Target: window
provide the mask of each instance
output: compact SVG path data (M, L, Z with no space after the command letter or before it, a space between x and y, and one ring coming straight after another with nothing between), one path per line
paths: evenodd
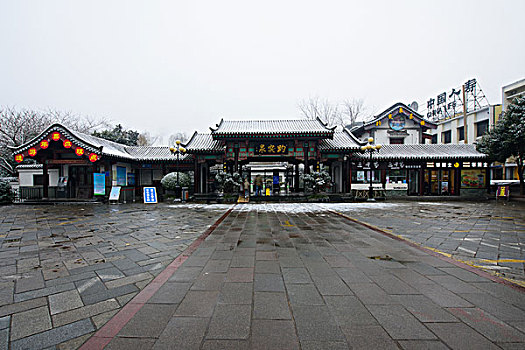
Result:
M432 144L436 144L438 143L437 138L437 136L439 135L435 134L433 136L432 134L431 143Z
M402 169L397 169L391 170L393 169L388 169L387 172L387 182L390 183L406 183L406 170Z
M390 138L390 144L404 144L404 138Z
M464 141L465 137L464 132L464 127L462 126L457 128L458 141Z
M487 131L488 132L489 125L489 121L488 120L484 120L477 123L476 124L476 137L480 137L484 135Z
M33 186L43 186L43 175L39 174L34 174L33 177Z
M445 144L451 143L451 132L449 129L448 131L444 131L442 134L442 143Z

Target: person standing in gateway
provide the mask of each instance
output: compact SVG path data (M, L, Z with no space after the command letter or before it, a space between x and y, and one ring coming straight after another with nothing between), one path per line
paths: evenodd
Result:
M257 175L255 178L255 190L256 188L255 195L257 196L261 196L262 192L263 179L262 179L261 175Z
M247 198L250 196L250 182L247 176L244 181L244 197Z

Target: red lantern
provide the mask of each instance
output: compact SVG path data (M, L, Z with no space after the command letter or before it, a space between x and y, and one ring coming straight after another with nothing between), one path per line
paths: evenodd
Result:
M46 140L42 140L40 143L40 147L43 149L47 149L49 146L49 142Z
M76 148L75 152L77 156L82 156L84 153L84 149L79 147L77 148Z
M57 141L59 140L61 135L60 134L59 132L54 132L51 134L51 138L53 141Z
M98 156L96 154L92 153L89 156L89 160L92 162L96 162L98 160Z
M22 162L24 158L22 154L18 154L16 155L15 156L15 161L18 163Z
M32 157L34 157L37 153L37 152L36 148L32 147L34 148L30 148L28 151L28 154Z
M66 148L71 148L72 146L72 142L68 140L64 140L63 145Z

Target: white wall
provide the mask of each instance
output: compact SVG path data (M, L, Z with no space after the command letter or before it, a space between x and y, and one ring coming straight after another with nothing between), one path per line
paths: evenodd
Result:
M481 121L488 120L489 122L489 129L493 124L493 117L491 114L492 108L487 107L477 111L467 114L467 140L470 145L481 138L476 136L476 123ZM437 134L437 138L438 144L442 144L442 133L451 130L451 143L453 144L464 143L464 141L458 139L458 128L464 126L463 116L453 118L439 122L437 129L430 130L431 135Z
M374 139L374 144L384 144L382 145L390 144L390 138L404 138L404 144L420 144L420 134L421 126L413 120L408 119L410 118L405 118L405 127L400 133L396 133L389 127L388 123L388 119L383 119L382 125L377 127L373 129ZM361 140L366 141L370 136L370 132L367 131L362 134ZM401 133L407 133L406 136Z
M43 175L43 169L18 169L19 176L19 180L20 186L33 186L33 175ZM59 169L48 169L49 179L49 186L57 186L59 177Z

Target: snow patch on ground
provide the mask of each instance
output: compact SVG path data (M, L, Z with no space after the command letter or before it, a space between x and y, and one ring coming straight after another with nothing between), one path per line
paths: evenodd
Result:
M240 204L235 207L235 210L247 212L251 211L266 212L301 213L317 213L324 212L331 210L342 212L348 212L366 210L384 210L404 206L407 204L399 203L371 202L363 202L361 203L250 203ZM182 203L167 206L176 209L224 210L228 210L234 206L231 204L198 204Z

